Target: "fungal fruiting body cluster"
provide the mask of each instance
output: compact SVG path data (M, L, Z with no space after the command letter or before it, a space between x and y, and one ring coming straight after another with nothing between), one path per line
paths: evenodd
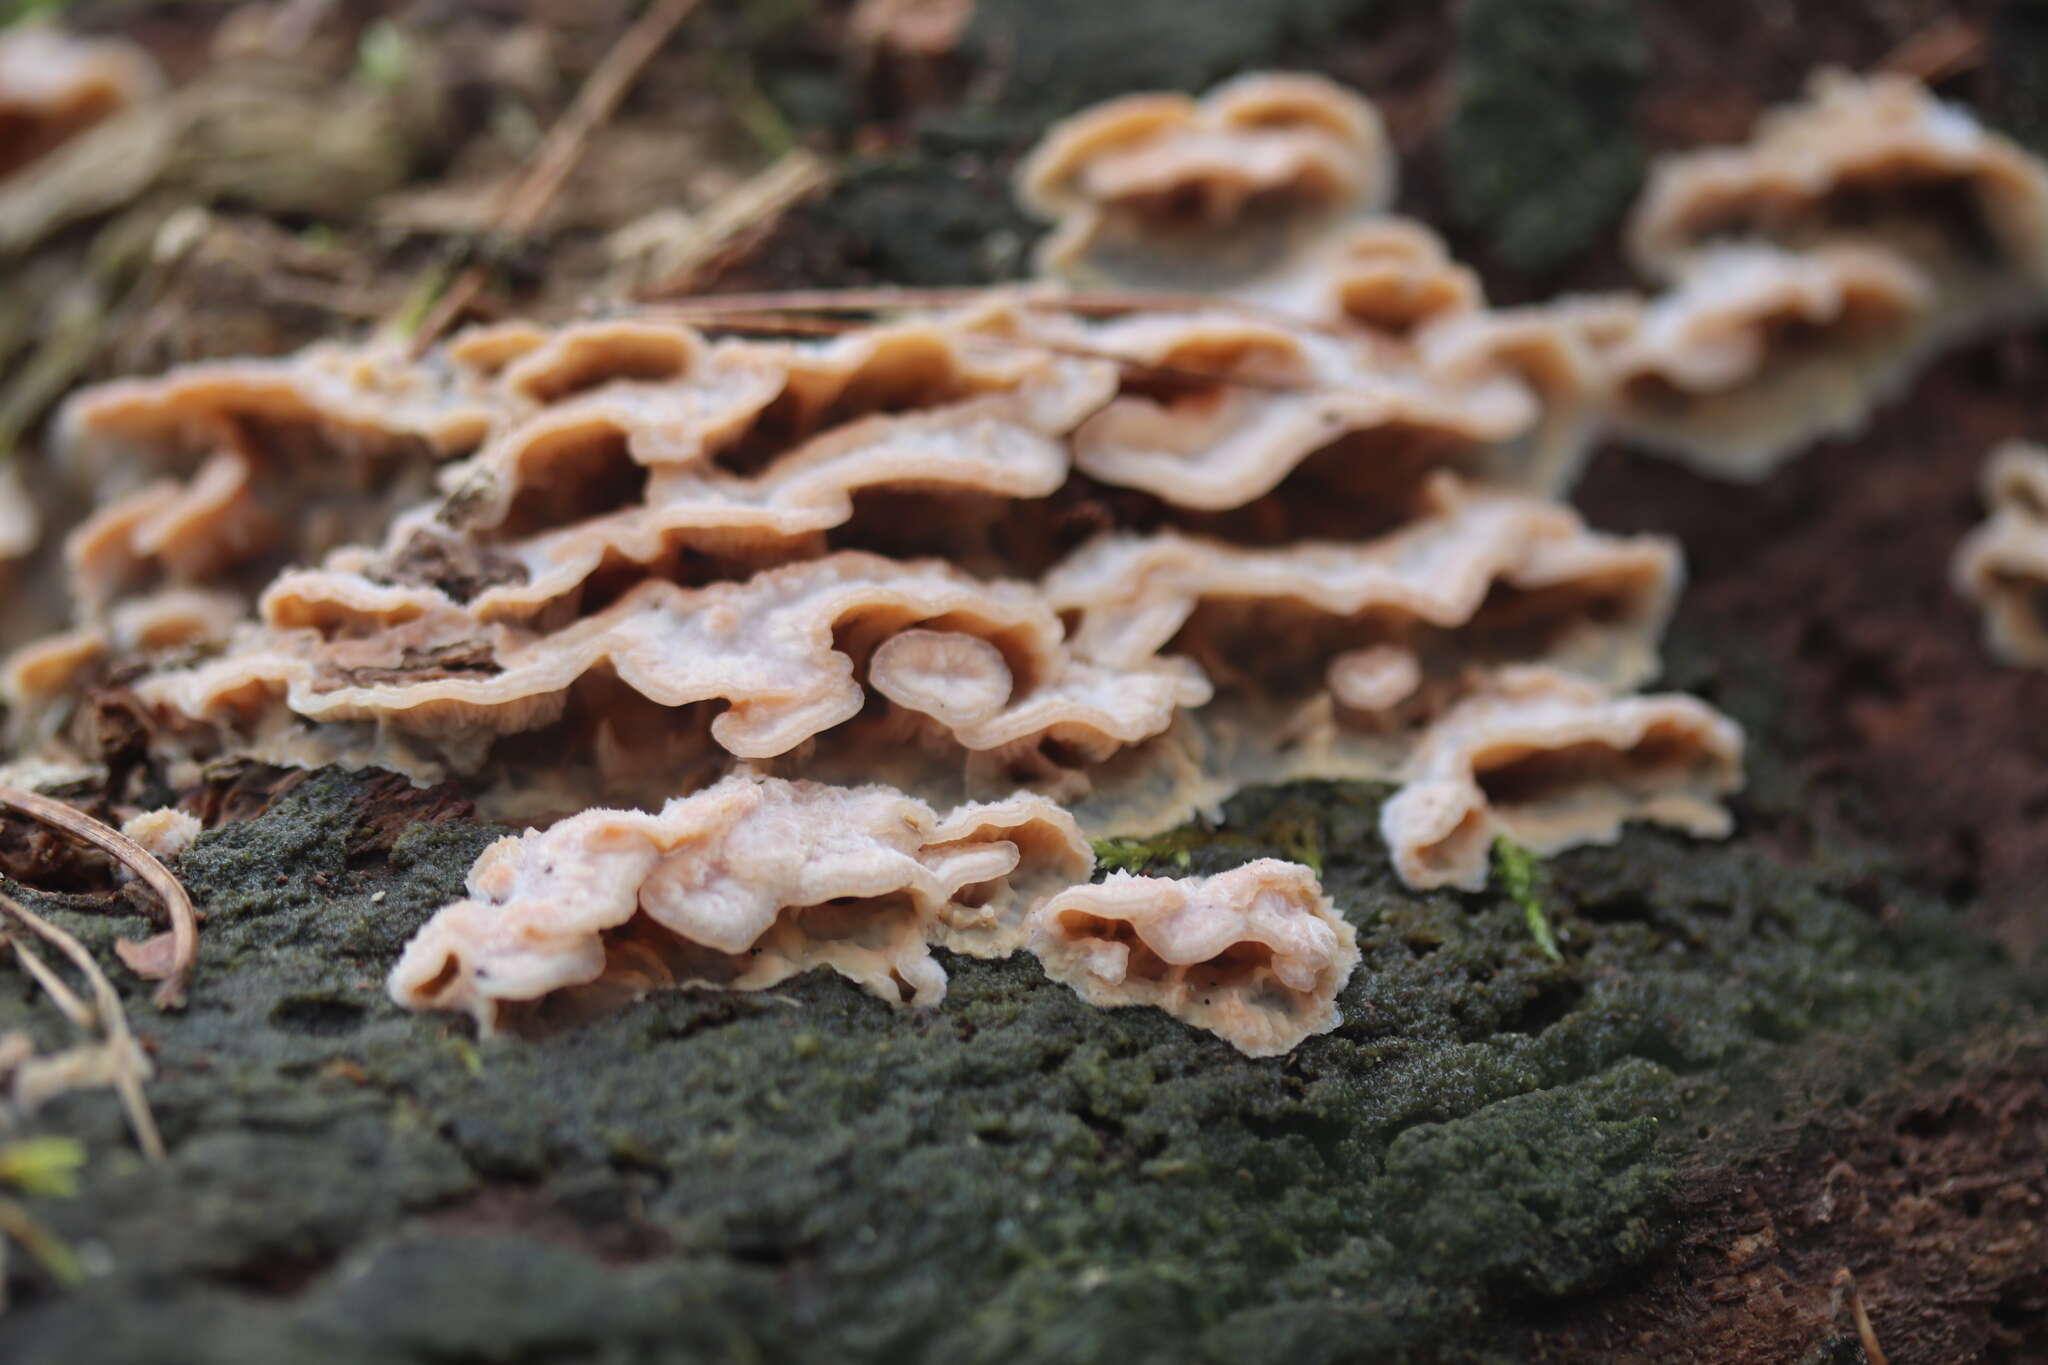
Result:
M1645 308L1643 326L1622 345L1649 347L1623 369L1618 427L1628 436L1728 478L1760 478L1815 438L1852 431L1935 350L2002 322L2038 315L2048 303L2048 166L1903 75L1856 77L1830 70L1814 77L1806 100L1766 115L1749 144L1668 157L1657 166L1629 225L1630 252L1643 273L1673 287Z
M408 945L390 979L393 997L413 1008L467 1010L486 1030L561 1020L663 987L758 991L814 967L829 967L894 1005L931 1005L943 998L948 980L931 947L996 958L1027 948L1093 1004L1154 1004L1256 1056L1275 1055L1339 1023L1335 999L1359 959L1352 928L1336 915L1309 868L1267 860L1206 880L1128 878L1086 887L1094 856L1071 816L1050 801L1026 794L945 813L885 786L842 787L738 774L652 813L597 808L491 846L470 872L467 898L444 908Z
M100 507L65 543L79 627L15 655L3 677L17 739L64 751L67 703L113 659L171 764L236 752L288 763L380 763L424 780L462 774L506 817L594 808L493 850L393 977L401 1000L474 1012L671 981L749 988L825 964L900 1002L934 999L944 977L928 950L1033 951L1092 1000L1162 1004L1256 1052L1320 1028L1356 949L1317 891L1272 866L1181 887L1126 881L1056 895L1086 873L1068 836L1148 832L1215 806L1242 784L1324 775L1394 782L1381 827L1410 885L1479 887L1496 834L1544 852L1612 838L1631 819L1717 836L1742 770L1740 730L1694 698L1643 695L1683 572L1669 540L1598 533L1560 502L1598 433L1611 429L1734 474L1756 474L1797 443L1850 424L1931 345L2039 296L2041 168L1910 84L1830 79L1740 152L1697 154L1660 170L1634 224L1637 254L1671 289L1497 310L1424 225L1387 216L1395 165L1371 106L1315 78L1254 76L1208 95L1123 99L1055 127L1020 173L1026 205L1057 221L1040 259L1052 277L794 342L691 325L688 311L474 329L416 358L382 341L186 369L83 391L59 420L60 462L99 490ZM1929 195L1974 212L1965 243Z

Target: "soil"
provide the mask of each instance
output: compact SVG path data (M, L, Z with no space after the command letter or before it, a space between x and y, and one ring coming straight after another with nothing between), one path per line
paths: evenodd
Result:
M1844 1269L1893 1363L2048 1359L2048 982L2037 963L2048 932L2048 675L1994 667L1946 573L1987 448L2009 435L2047 436L2048 332L1998 336L1936 364L1855 439L1827 443L1760 485L1731 488L1624 449L1602 452L1576 498L1596 526L1679 535L1692 570L1665 678L1741 719L1754 746L1736 839L1703 845L1644 831L1545 863L1537 887L1566 949L1549 962L1506 897L1402 891L1371 832L1380 791L1322 784L1246 795L1224 824L1125 848L1125 865L1208 871L1260 854L1316 858L1367 952L1336 1033L1259 1064L1146 1011L1092 1012L1028 964L955 961L945 1007L911 1017L817 974L765 998L670 995L543 1042L475 1039L466 1024L398 1012L379 985L398 949L495 835L452 788L419 794L388 775L227 770L182 799L215 826L176 867L206 917L190 1009L157 1015L144 982L120 981L159 1073L151 1088L173 1160L145 1167L104 1096L59 1100L30 1131L79 1137L91 1153L77 1197L24 1200L93 1272L68 1289L13 1255L0 1353L11 1361L1264 1360L1863 1361ZM1021 271L1035 228L1009 205L1009 164L1050 117L1133 87L1195 88L1266 63L1329 69L1379 100L1405 158L1402 207L1445 226L1500 300L1625 283L1616 233L1647 158L1663 147L1734 138L1817 65L1918 59L1944 31L1989 34L1939 84L2021 134L2048 135L2048 19L2041 4L1856 0L1704 7L1675 0L1471 0L1459 9L1393 0L980 0L957 51L923 62L851 56L843 7L745 0L707 7L600 137L538 240L491 244L475 210L521 163L520 120L545 127L632 12L596 4L349 6L290 51L255 17L232 44L211 7L141 4L81 16L143 37L179 77L322 100L369 99L381 138L339 150L349 191L310 199L307 176L184 180L40 244L9 287L40 309L89 263L100 301L80 374L122 373L215 354L283 350L402 310L423 281L466 259L492 267L480 310L565 315L615 279L607 234L665 206L700 207L796 140L841 158L836 186L715 259L693 282L715 288L976 283ZM100 862L10 824L0 826L0 870L100 952L148 927ZM0 320L0 417L48 405L48 357ZM0 976L0 1023L54 1044L63 1030L23 980ZM380 18L398 23L412 58L368 96L360 53ZM195 205L183 254L139 260L115 248ZM276 24L319 6L244 7ZM26 592L0 633L30 626Z

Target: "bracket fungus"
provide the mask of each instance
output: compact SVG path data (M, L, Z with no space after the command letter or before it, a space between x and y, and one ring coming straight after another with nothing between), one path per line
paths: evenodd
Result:
M1074 887L1048 900L1036 916L1030 947L1052 979L1063 982L1096 1006L1150 1005L1224 1039L1249 1057L1281 1056L1311 1035L1331 1031L1340 1021L1335 999L1361 959L1354 929L1334 908L1310 868L1274 859L1261 859L1210 877L1174 880L1115 873L1100 883Z
M1543 398L1517 374L1500 365L1435 366L1411 348L1368 334L1334 334L1303 324L1221 308L1210 311L1149 310L1092 323L1040 312L1018 325L1018 342L1111 356L1129 367L1117 394L1075 427L1071 442L1075 469L1097 482L1157 498L1169 519L1194 529L1263 542L1320 534L1354 538L1398 524L1412 512L1413 496L1432 471L1447 468L1519 486L1542 485L1553 463L1531 455L1546 413Z
M1384 208L1394 195L1395 161L1378 113L1370 104L1334 83L1311 76L1251 74L1221 84L1199 100L1179 94L1143 94L1108 101L1055 125L1027 157L1017 174L1018 195L1026 209L1057 224L1037 253L1041 271L1077 281L1215 289L1219 275L1250 281L1285 264L1334 225Z
M1475 271L1451 258L1441 237L1425 224L1406 218L1380 217L1347 227L1303 254L1298 263L1257 286L1240 291L1244 300L1275 312L1329 326L1348 326L1394 338L1409 338L1429 323L1473 312L1484 306L1484 291Z
M2009 139L1985 129L1963 107L1937 100L1910 77L1822 71L1813 78L1805 100L1768 113L1748 144L1671 156L1658 162L1629 226L1631 252L1644 272L1665 280L1682 274L1689 256L1716 240L1758 239L1797 249L1849 241L1893 251L1927 273L1939 293L1941 331L1950 335L1998 317L2040 309L2048 286L2048 169Z
M468 879L469 898L444 907L408 944L390 978L391 995L406 1007L466 1010L487 1030L550 1011L560 1015L670 985L758 991L816 966L829 966L892 1004L932 1005L944 996L947 977L927 946L934 936L1006 944L1051 887L1088 874L1093 856L1070 819L1054 805L1029 798L957 811L943 820L921 802L885 787L844 788L741 775L649 813L598 809L496 843L479 858Z
M1266 861L1201 881L1119 878L1091 887L1088 835L1151 832L1261 780L1360 776L1401 784L1382 816L1400 875L1415 885L1476 884L1494 831L1542 852L1610 838L1630 818L1719 834L1740 768L1740 731L1695 699L1631 694L1650 678L1683 570L1668 540L1597 533L1560 501L1603 423L1691 442L1740 426L1792 385L1882 388L1937 331L1953 263L1866 235L1697 250L1719 227L1639 228L1672 241L1673 293L1497 308L1427 226L1387 215L1395 160L1372 106L1320 78L1256 75L1207 94L1121 99L1054 128L1019 175L1028 208L1058 222L1040 259L1058 277L959 296L864 303L802 340L742 336L706 301L559 324L495 323L414 353L390 340L320 345L285 359L212 362L83 389L60 414L56 465L98 501L65 542L77 628L14 655L4 672L13 737L69 761L63 711L94 679L119 676L165 765L236 755L294 764L377 763L425 781L456 774L495 816L578 813L494 846L402 956L390 989L407 1006L467 1010L487 1027L546 1021L672 984L751 990L827 965L894 1003L932 1003L946 986L934 949L997 957L1029 946L1089 1000L1157 1004L1263 1057L1335 1025L1334 996L1360 955L1307 870ZM1990 153L1957 176L2004 212L2011 182ZM1080 295L1084 279L1184 293Z
M928 727L910 727L952 753L1028 745L1053 732L1099 756L1165 731L1178 709L1206 701L1209 689L1192 667L1162 659L1111 669L1072 658L1057 617L1031 586L1017 582L982 582L936 560L903 561L843 552L697 588L654 579L641 581L607 607L550 633L500 625L479 630L461 613L424 611L362 628L360 615L332 635L311 627L248 626L224 652L180 670L163 670L135 684L143 699L193 721L229 724L254 735L287 721L368 724L386 743L373 754L386 765L425 773L418 745L456 771L476 771L496 739L569 722L589 735L636 713L649 731L634 745L597 744L597 755L645 765L650 776L676 753L716 749L737 759L775 759L873 710L865 685L871 659L892 637L908 629L972 639L994 653L1002 671L982 669L992 709L938 699L901 650L884 656L884 681ZM888 741L840 734L878 765L908 734L900 726Z
M1245 549L1172 532L1104 537L1083 548L1045 579L1051 605L1074 619L1073 648L1090 658L1130 666L1166 651L1189 654L1229 696L1229 680L1269 697L1315 687L1337 655L1386 644L1445 668L1499 661L1544 661L1573 667L1619 690L1634 686L1655 671L1656 644L1676 595L1680 570L1676 546L1658 537L1608 537L1589 531L1566 506L1543 499L1469 487L1446 475L1429 483L1427 514L1384 536L1361 542L1300 542L1273 549Z
M1674 288L1645 305L1626 335L1608 347L1616 432L1641 446L1671 454L1721 477L1755 480L1816 439L1859 430L1876 403L1900 387L1928 346L1937 293L1931 281L1904 258L1888 251L1850 244L1824 245L1798 252L1752 243L1708 249L1688 258Z
M1742 734L1738 726L1695 698L1679 695L1616 697L1597 687L1542 668L1504 672L1493 691L1462 701L1426 734L1404 773L1404 785L1382 808L1381 831L1404 882L1420 887L1449 885L1476 891L1485 885L1493 840L1502 834L1538 854L1616 840L1625 821L1647 820L1705 837L1724 837L1733 822L1721 799L1741 785Z
M2048 667L2048 449L2016 442L1998 448L1986 464L1983 481L1985 499L1992 509L1991 517L1967 536L1955 554L1952 571L1956 588L1983 608L1985 644L2005 662L2030 667Z

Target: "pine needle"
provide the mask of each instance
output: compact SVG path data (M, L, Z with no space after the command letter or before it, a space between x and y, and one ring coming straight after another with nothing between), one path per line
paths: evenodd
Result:
M151 944L124 941L116 947L130 968L147 977L162 977L153 1001L162 1010L182 1007L186 986L196 962L198 947L196 912L188 895L163 863L133 839L62 802L34 793L0 786L0 805L92 844L124 865L135 877L156 892L170 919L172 942L169 964L160 968L156 965Z
M654 0L630 28L625 31L589 77L566 112L553 124L524 175L515 183L500 204L495 225L499 234L516 238L530 233L539 223L571 174L590 137L611 117L639 75L700 0ZM458 320L485 285L487 276L481 266L471 265L443 292L412 335L413 355L420 354Z

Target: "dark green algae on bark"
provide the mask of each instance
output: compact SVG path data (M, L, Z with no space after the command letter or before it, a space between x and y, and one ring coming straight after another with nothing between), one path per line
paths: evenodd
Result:
M1674 681L1715 694L1762 741L1738 839L1706 845L1647 831L1548 862L1538 884L1565 951L1551 963L1505 895L1408 892L1395 881L1374 832L1379 791L1325 784L1246 794L1221 827L1117 851L1119 860L1201 873L1267 854L1313 859L1360 936L1366 959L1342 998L1343 1026L1281 1060L1255 1061L1152 1010L1095 1011L1032 963L948 959L952 989L936 1011L896 1011L825 973L758 995L671 993L540 1040L477 1039L466 1021L402 1014L382 992L394 955L497 831L458 820L410 825L393 841L365 836L392 787L336 772L315 776L257 819L211 831L177 866L207 918L190 1008L158 1015L139 981L121 983L159 1071L150 1089L172 1156L150 1168L133 1151L111 1097L79 1094L50 1106L29 1131L78 1135L91 1152L77 1198L28 1201L93 1271L81 1288L60 1291L14 1257L16 1302L0 1323L0 1355L11 1362L552 1361L1319 1361L1518 1358L1517 1319L1619 1280L1673 1244L1675 1187L1691 1164L1726 1161L1779 1116L1830 1113L1896 1076L2035 1035L2041 993L1873 851L1797 830L1802 804L1757 680L1678 641ZM61 1043L55 1015L11 976L0 1021ZM137 921L52 907L102 955Z

